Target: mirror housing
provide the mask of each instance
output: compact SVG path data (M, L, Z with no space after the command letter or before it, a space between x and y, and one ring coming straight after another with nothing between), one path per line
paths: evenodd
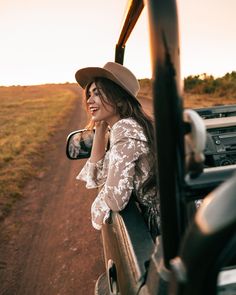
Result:
M69 159L74 160L88 158L90 157L93 142L94 134L94 130L83 129L81 130L74 131L69 134L67 138L66 150L66 154Z

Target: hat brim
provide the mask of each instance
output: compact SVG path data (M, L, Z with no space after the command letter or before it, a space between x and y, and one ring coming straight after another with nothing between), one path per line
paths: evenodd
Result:
M140 104L136 96L135 96L127 89L125 85L124 85L109 71L103 68L97 67L86 67L88 68L84 68L77 71L75 75L75 78L79 85L84 89L85 89L88 84L96 78L106 78L114 82L124 89L127 92Z
M118 82L113 80L116 80L114 76L108 71L102 68L96 67L86 67L88 68L84 68L77 71L75 75L76 80L81 87L85 89L88 84L96 78L101 77L103 77L111 80L117 83Z

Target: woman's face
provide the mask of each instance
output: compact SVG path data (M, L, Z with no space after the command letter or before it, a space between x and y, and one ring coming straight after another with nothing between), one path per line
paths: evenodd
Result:
M87 105L92 117L92 120L95 122L102 121L106 121L107 123L110 127L114 125L120 118L119 114L116 113L115 108L115 107L110 104L107 99L105 95L99 87L99 91L95 83L93 82L89 88L88 91ZM102 101L100 97L99 93L102 95L103 99Z

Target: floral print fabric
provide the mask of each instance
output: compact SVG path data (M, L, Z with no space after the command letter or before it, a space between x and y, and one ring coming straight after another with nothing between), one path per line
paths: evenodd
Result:
M99 230L109 216L111 211L120 211L125 208L133 191L142 210L147 216L145 218L150 230L158 232L159 222L159 208L156 187L144 193L142 188L143 184L148 177L150 172L150 168L154 161L150 156L147 140L142 128L134 119L128 118L120 120L114 124L110 131L110 148L106 153L104 158L95 163L91 163L89 159L77 177L77 179L85 181L87 188L93 188L102 187L92 205L91 210L92 221L93 227Z

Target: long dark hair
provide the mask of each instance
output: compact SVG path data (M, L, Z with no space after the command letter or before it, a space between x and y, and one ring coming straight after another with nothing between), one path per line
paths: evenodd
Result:
M148 144L150 151L150 155L153 159L153 167L151 167L150 175L146 182L144 183L143 187L144 193L156 184L155 158L155 154L154 131L153 120L145 113L142 107L139 102L126 91L121 87L117 84L110 80L105 78L96 78L88 84L85 90L85 96L86 102L89 97L89 89L92 83L95 83L100 98L102 102L108 104L112 105L115 109L116 113L120 115L120 118L132 118L143 128ZM106 98L105 99L99 89L105 94ZM91 120L88 126L93 126Z

